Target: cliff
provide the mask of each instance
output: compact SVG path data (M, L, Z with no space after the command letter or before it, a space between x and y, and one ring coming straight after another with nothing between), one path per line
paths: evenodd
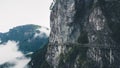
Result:
M51 7L51 14L50 19L51 31L49 41L49 45L48 45L46 54L44 56L46 57L45 62L50 65L54 68L119 68L120 66L120 52L119 48L120 42L120 1L118 0L55 0L52 6ZM45 68L49 68L51 67L47 67ZM33 67L35 65L34 63Z

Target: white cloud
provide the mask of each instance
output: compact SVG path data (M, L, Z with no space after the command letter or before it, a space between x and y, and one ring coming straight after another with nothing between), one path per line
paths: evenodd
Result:
M26 64L30 61L30 58L26 58L22 52L18 51L18 47L17 44L19 44L13 41L8 41L6 44L0 45L0 65L4 64L5 63L13 63L14 64L15 62L15 66L11 67L14 68L25 68L23 67L27 65ZM9 66L9 68L10 68L10 67Z
M16 63L16 65L11 68L29 68L27 66L28 62L29 64L30 58L23 57L22 59L17 59L12 63Z
M47 28L42 27L38 29L35 29L41 32L39 33L35 33L34 38L39 37L44 37L44 32L48 38L49 37L50 31L50 30L45 29Z
M43 27L43 28L38 29L38 30L47 34L48 37L50 33L50 29L48 30Z

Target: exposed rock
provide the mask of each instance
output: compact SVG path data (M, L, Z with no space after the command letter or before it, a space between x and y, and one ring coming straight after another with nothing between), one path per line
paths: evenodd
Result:
M51 31L49 40L49 44L47 50L46 59L47 63L48 63L54 67L52 68L120 68L120 51L119 49L120 41L120 1L118 0L56 0L54 4L51 8L51 14L50 19ZM76 45L77 42L80 45Z

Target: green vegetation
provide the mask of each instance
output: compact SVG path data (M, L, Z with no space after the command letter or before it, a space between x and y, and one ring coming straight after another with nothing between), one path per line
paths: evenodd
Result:
M19 51L20 49L23 53L34 52L39 49L41 48L48 43L48 38L46 34L44 33L42 33L42 37L34 37L37 32L38 34L42 31L36 29L41 29L41 26L35 25L29 24L31 25L26 25L14 27L14 28L9 30L9 32L5 33L0 33L0 38L2 42L1 43L1 44L7 42L8 40L12 40L18 42L19 42Z
M50 66L46 60L45 61L45 57L47 50L47 45L45 45L44 48L41 49L37 51L32 55L32 59L30 63L29 62L30 67L35 68L54 68L52 67L51 66L51 64ZM33 65L31 64L34 63Z
M78 62L78 65L82 66L82 64L86 62L86 53L88 48L84 47L75 46L73 44L73 46L69 48L71 48L68 52L67 54L61 54L60 57L59 63L58 67L61 68L68 68L69 65L69 68L74 68L74 66L73 66L76 61Z
M78 42L82 44L90 43L89 42L87 32L83 31L82 30L79 38L78 37Z
M113 1L115 0L111 1L108 1L106 2L103 0L99 0L100 5L105 16L107 20L107 23L106 23L111 31L111 38L116 42L119 44L120 42L120 4L117 0Z

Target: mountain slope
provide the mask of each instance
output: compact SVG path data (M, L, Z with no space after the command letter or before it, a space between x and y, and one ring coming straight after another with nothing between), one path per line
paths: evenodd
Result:
M43 27L36 25L31 24L27 25L24 25L15 27L9 30L9 32L4 33L0 33L1 44L2 44L8 41L8 40L12 40L18 42L19 42L19 50L20 50L25 53L31 52L35 52L37 50L41 48L48 43L48 33L47 33L42 30L44 30L48 32L49 32L49 29L44 27Z

